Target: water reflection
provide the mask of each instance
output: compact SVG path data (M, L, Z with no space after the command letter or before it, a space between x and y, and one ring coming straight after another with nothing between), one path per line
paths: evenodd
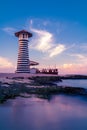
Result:
M78 130L76 129L82 130L86 130L87 128L87 102L79 97L73 97L61 95L57 95L59 96L53 96L50 101L34 97L34 96L31 98L18 98L14 100L10 100L8 101L4 104L0 106L0 130L39 130Z

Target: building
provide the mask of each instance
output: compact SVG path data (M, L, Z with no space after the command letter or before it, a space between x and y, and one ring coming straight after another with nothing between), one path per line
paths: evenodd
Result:
M17 66L16 73L30 73L35 74L35 73L50 74L58 74L58 69L54 68L56 69L44 69L40 70L36 68L33 66L40 65L39 64L39 63L35 61L30 61L29 56L28 41L29 43L28 39L33 36L32 35L30 32L29 32L25 30L23 30L21 31L15 33L16 38L17 36L19 40L19 46L18 55ZM32 68L30 69L30 66L32 66L34 67Z
M16 38L17 36L19 40L19 48L18 53L17 68L16 73L29 73L30 71L30 62L29 58L28 45L28 38L32 37L32 34L29 32L25 30L23 30L21 31L15 33Z

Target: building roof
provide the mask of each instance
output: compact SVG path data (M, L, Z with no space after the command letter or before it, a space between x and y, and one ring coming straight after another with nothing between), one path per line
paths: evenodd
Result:
M30 66L40 65L39 64L39 63L34 61L30 61Z
M15 33L15 36L18 37L19 37L19 36L21 33L28 34L28 37L32 37L32 33L29 32L25 30L21 30L21 31Z

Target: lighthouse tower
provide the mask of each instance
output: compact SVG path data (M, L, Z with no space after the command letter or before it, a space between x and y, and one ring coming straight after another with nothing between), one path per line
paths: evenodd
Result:
M15 36L19 38L19 49L18 54L17 67L16 73L29 73L30 71L30 66L29 68L30 64L30 63L28 51L28 38L33 36L32 35L30 32L23 30L18 32L17 33L16 31Z

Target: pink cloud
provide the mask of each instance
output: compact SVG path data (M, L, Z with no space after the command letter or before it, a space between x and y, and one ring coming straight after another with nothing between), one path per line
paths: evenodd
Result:
M11 61L7 58L5 57L1 57L0 55L0 72L14 72L15 71L15 67Z
M59 68L60 72L59 70L60 74L87 74L87 65L85 64L64 64L60 66Z

